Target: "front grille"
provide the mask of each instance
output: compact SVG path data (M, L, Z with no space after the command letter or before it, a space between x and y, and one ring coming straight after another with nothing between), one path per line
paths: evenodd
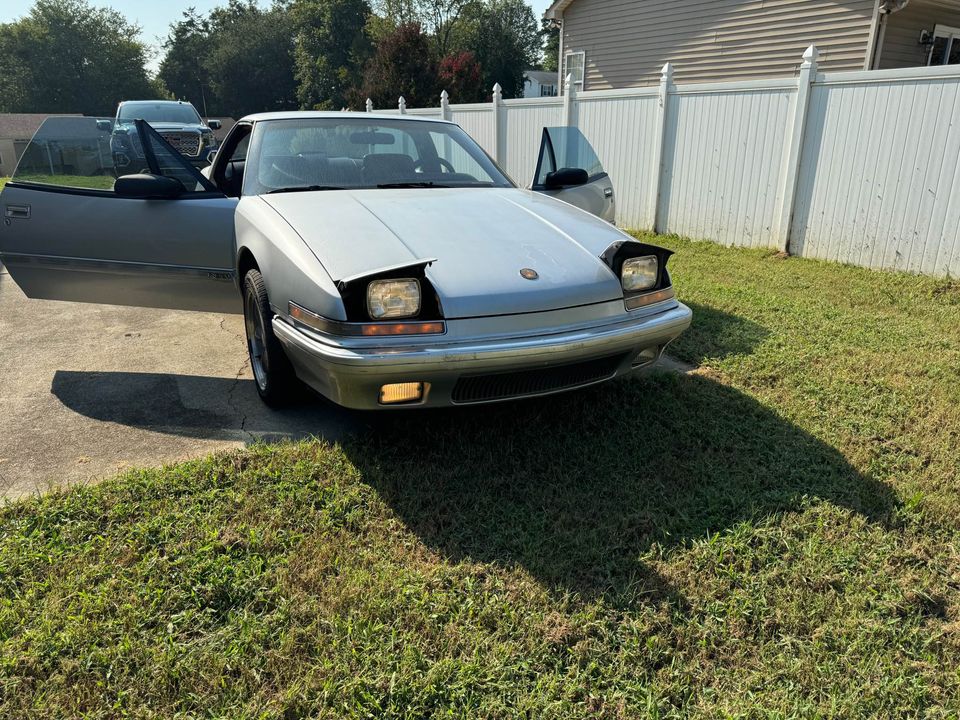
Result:
M462 377L457 381L452 394L452 401L457 404L466 404L521 397L571 389L611 378L624 360L625 354L571 364L488 375Z
M160 132L161 136L178 152L182 155L195 158L199 156L201 143L199 133L193 132Z

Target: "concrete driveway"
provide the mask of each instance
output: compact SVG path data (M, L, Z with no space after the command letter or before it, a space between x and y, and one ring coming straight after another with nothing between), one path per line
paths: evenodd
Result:
M364 426L364 414L347 412L306 392L302 404L276 413L265 406L257 396L247 358L241 317L46 301L28 300L0 265L0 497L15 498L65 484L95 480L132 466L152 466L242 446L253 441L315 436L335 439Z

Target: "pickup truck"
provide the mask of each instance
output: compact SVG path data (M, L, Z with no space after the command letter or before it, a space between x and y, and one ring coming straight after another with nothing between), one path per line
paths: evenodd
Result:
M221 127L220 121L211 119L205 123L192 104L184 101L141 100L120 102L112 129L111 148L115 172L118 176L139 172L140 168L132 167L143 155L134 121L141 118L152 127L176 150L196 167L201 168L207 165L210 152L217 149L218 143L213 131Z

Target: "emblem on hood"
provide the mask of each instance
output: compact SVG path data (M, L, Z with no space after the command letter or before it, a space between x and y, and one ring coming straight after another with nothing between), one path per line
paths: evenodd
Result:
M520 270L520 274L524 279L531 280L536 280L539 278L539 274L534 270L530 268L523 268Z

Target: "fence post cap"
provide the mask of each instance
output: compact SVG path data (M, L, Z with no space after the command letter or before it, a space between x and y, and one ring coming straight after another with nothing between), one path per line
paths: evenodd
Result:
M365 104L367 112L372 112L373 110L373 104L372 100L368 97Z
M672 63L666 62L663 66L661 70L661 74L662 78L668 78L672 77L674 70Z
M449 99L449 95L446 89L444 89L441 93L441 99L445 101Z
M817 60L820 54L820 52L815 44L811 44L805 51L802 56L805 63L809 64Z

